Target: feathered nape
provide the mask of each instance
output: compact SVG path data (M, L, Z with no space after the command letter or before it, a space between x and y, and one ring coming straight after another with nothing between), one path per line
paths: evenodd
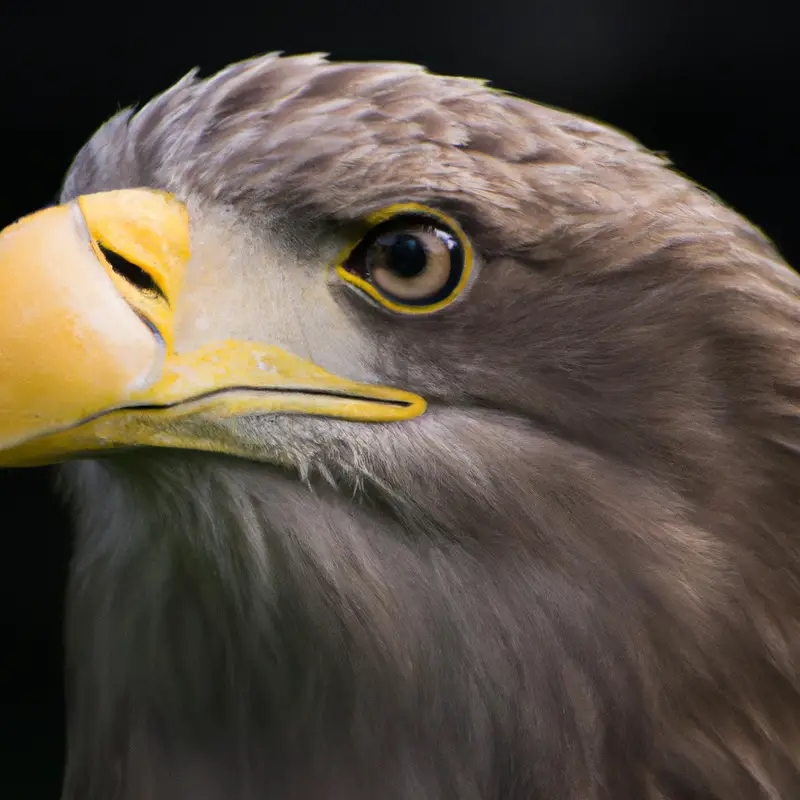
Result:
M329 449L308 421L293 472L214 456L156 453L71 465L64 475L79 516L69 611L70 752L65 800L113 796L159 800L284 797L439 797L484 798L593 796L646 797L653 786L668 788L698 756L685 737L701 742L704 767L717 763L721 782L757 782L694 713L702 685L732 696L748 681L786 681L765 662L762 673L737 674L730 657L744 651L730 586L730 555L724 542L691 522L691 513L676 494L614 461L492 412L440 412L419 419L399 437L380 427L358 431L346 452ZM754 747L767 712L771 732L787 744L787 770L797 757L791 711L757 703L737 713L740 744ZM284 438L294 421L275 419L273 436ZM664 674L678 706L663 706ZM755 659L765 642L757 637L747 658Z

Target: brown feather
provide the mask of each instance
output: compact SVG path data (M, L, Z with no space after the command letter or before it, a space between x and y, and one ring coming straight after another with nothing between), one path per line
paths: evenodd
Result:
M146 454L72 466L66 475L79 512L77 551L71 589L71 745L65 800L224 798L418 798L584 800L795 800L800 791L800 281L756 228L629 138L599 124L491 90L479 81L435 76L409 64L331 64L319 56L266 57L232 67L205 82L191 76L135 114L124 112L99 131L78 156L65 184L64 196L131 185L153 185L205 203L228 204L254 234L277 215L293 231L336 230L391 202L425 202L453 212L473 239L483 267L468 297L449 313L398 322L341 293L359 326L380 344L376 373L431 400L429 413L398 426L368 426L277 417L240 423L257 440L293 443L296 472L201 455Z

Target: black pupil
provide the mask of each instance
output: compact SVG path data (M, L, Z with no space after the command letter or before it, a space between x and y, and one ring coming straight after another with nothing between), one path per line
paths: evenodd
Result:
M427 266L427 254L425 248L418 238L410 234L399 233L388 236L381 244L385 247L386 267L402 278L413 278L421 274Z

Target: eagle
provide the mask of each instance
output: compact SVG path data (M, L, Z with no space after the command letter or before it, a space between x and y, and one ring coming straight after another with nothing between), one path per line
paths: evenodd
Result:
M62 800L797 800L800 791L800 280L761 231L638 142L610 127L491 88L482 80L440 76L409 63L336 63L324 55L267 55L233 65L208 78L193 72L140 109L122 111L101 127L75 157L57 203L15 222L0 234L0 462L4 468L59 463L59 485L74 513L74 549L67 592L66 665L68 744Z

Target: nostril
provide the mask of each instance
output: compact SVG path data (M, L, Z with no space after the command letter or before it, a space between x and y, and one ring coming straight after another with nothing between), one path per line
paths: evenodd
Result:
M114 272L140 291L145 294L160 298L168 302L164 293L158 285L148 273L140 267L114 251L104 246L98 242L98 246L101 252Z

